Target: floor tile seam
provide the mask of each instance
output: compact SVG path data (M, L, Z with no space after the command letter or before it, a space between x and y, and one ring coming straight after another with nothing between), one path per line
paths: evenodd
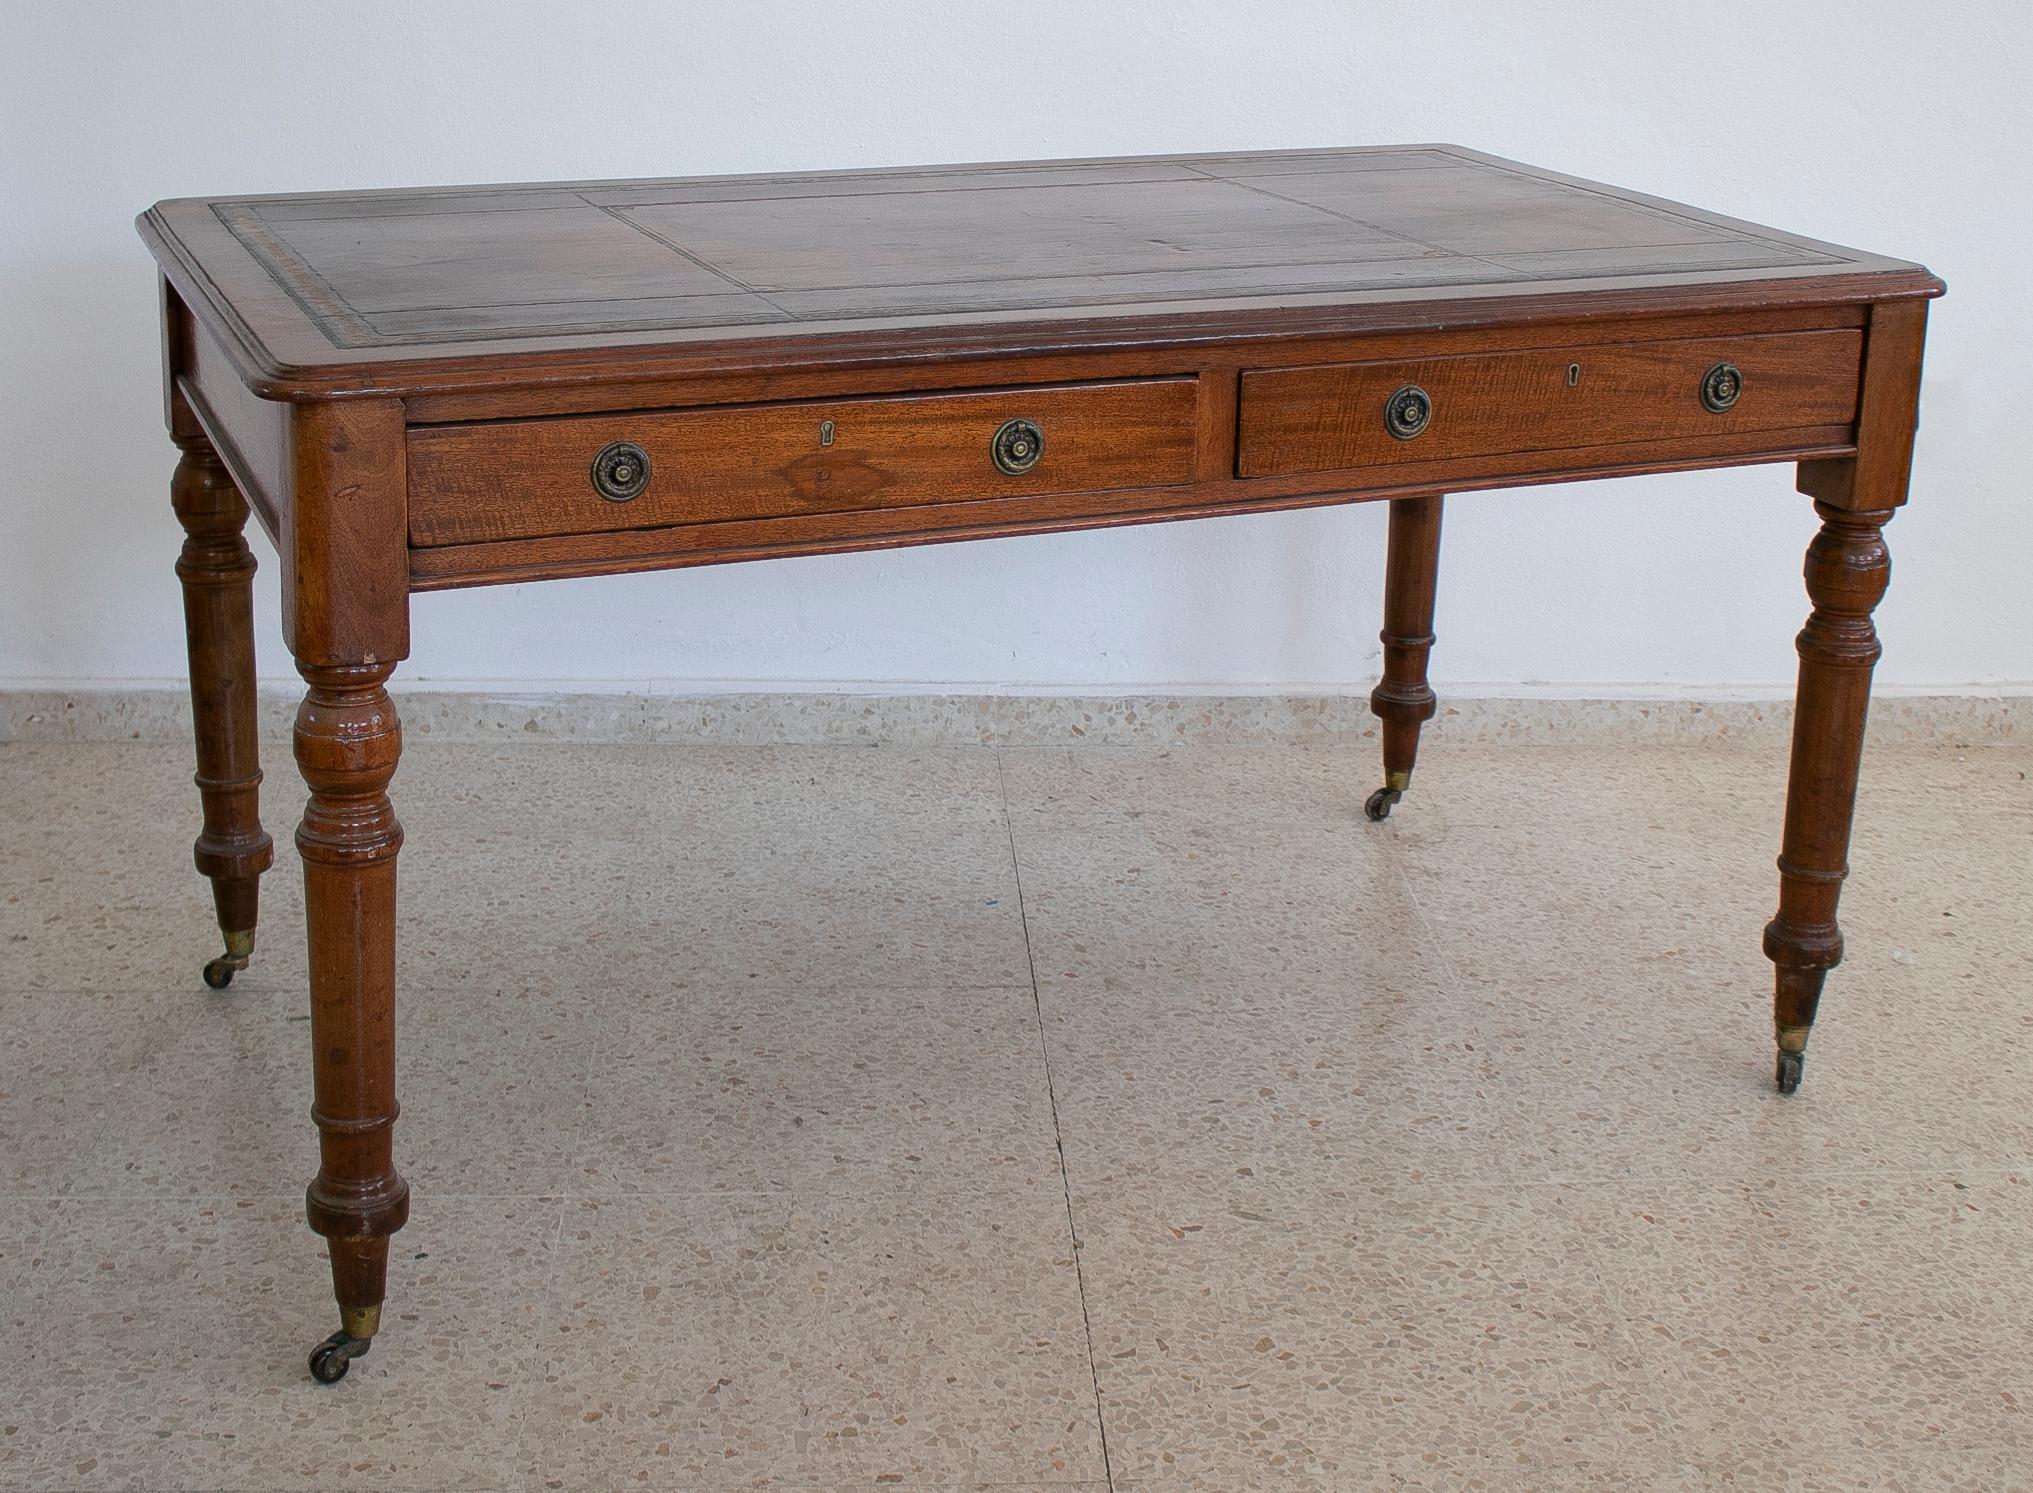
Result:
M1621 1191L1643 1199L1674 1180L1666 1177L1629 1177L1578 1182L1527 1178L1453 1178L1436 1181L1382 1178L1352 1182L1331 1197L1345 1199L1340 1205L1330 1203L1320 1191L1298 1197L1288 1185L1275 1185L1298 1204L1267 1214L1226 1211L1239 1218L1273 1217L1289 1223L1360 1224L1376 1215L1362 1210L1366 1204L1420 1196L1451 1204L1486 1202L1499 1207L1505 1198L1530 1198L1563 1192L1601 1196ZM1173 1207L1205 1203L1221 1206L1218 1180L1205 1188L1162 1182L1146 1193L1151 1205L1143 1211L1148 1216L1161 1215ZM1678 1179L1679 1185L1710 1192L1750 1185L1749 1181L1720 1176L1706 1179ZM1122 1180L1112 1174L1088 1179L1081 1192ZM1939 1173L1928 1171L1912 1174L1916 1178L1939 1178ZM1775 1174L1758 1180L1783 1183L1787 1178ZM1260 1198L1269 1206L1277 1198Z
M208 1481L201 1483L120 1483L107 1488L117 1487L123 1493L294 1493L300 1485L273 1483L249 1484ZM373 1493L450 1493L445 1484L377 1484ZM33 1484L0 1481L0 1493L49 1493L53 1485L47 1483ZM471 1488L457 1484L455 1493L525 1493L513 1485L483 1485ZM98 1486L87 1484L88 1493L98 1493Z
M404 824L418 826L418 840L432 857L482 856L506 848L595 852L611 844L685 849L671 843L673 832L739 830L763 840L802 838L815 828L821 831L888 829L941 839L985 838L1001 827L999 817L988 805L970 797L944 805L919 797L903 808L891 803L878 807L870 794L845 807L816 792L810 801L747 802L735 808L693 804L660 814L655 803L632 805L626 816L617 808L611 824L600 818L578 818L562 829L547 826L540 848L532 838L527 820L514 820L468 832L429 834L432 829L473 826L473 818L450 813L440 824L433 813L413 813ZM907 797L910 787L900 783L892 790L894 797ZM841 784L843 795L863 785ZM553 807L567 813L571 805L561 802Z
M1276 1015L1279 1003L1349 1001L1349 996L1331 991L1331 981L1347 980L1352 972L1372 977L1389 972L1362 968L1344 960L1334 965L1323 963L1275 973L1244 965L1197 962L1192 968L1174 973L1146 970L1125 974L1100 965L1085 972L1047 969L1040 976L1041 991L1055 999L1070 996L1134 998L1183 990L1195 992L1232 991L1253 981L1281 980L1283 990L1306 992L1293 997L1273 996L1269 1002L1245 1003L1240 996L1209 1009L1216 1010L1262 1010ZM1367 946L1353 935L1323 934L1317 930L1308 935L1308 947L1318 950L1331 939L1343 939L1353 947ZM1431 999L1454 993L1436 982L1425 987Z
M1393 1027L1359 1027L1358 1016L1388 1017L1406 1009L1400 998L1362 993L1353 997L1330 991L1299 996L1286 986L1259 999L1221 996L1234 988L1235 978L1195 974L1130 990L1085 989L1080 982L1043 983L1056 1005L1066 997L1080 997L1080 1004L1069 1012L1045 1008L1045 1019L1055 1035L1084 1035L1093 1006L1113 998L1127 1005L1146 1005L1180 992L1216 1000L1195 1005L1167 1005L1162 1012L1169 1023L1209 1028L1201 1035L1218 1035L1219 1029L1263 1027L1305 1035L1409 1039L1433 1034L1431 1027L1414 1027L1406 1020ZM1454 997L1452 991L1433 989L1426 994L1437 1001ZM1362 1055L1334 1063L1334 1069L1359 1063ZM1307 1069L1313 1067L1313 1054L1307 1054ZM1090 1053L1105 1045L1097 1040ZM1469 1034L1486 1037L1478 1028ZM1319 1022L1316 1030L1304 1023Z
M1412 1180L1398 1176L1328 1177L1314 1173L1302 1195L1299 1181L1267 1180L1259 1174L1250 1178L1208 1178L1204 1187L1190 1181L1157 1181L1147 1194L1162 1205L1215 1201L1223 1189L1242 1184L1258 1191L1256 1200L1270 1204L1277 1199L1260 1195L1266 1193L1303 1197L1305 1206L1279 1210L1293 1217L1332 1221L1363 1201L1417 1194L1449 1202L1488 1198L1504 1193L1552 1190L1553 1184L1495 1176ZM1128 1169L1099 1171L1082 1177L1078 1191L1083 1195L1102 1189L1119 1198L1124 1182L1151 1182L1151 1172ZM1347 1197L1348 1208L1335 1208L1322 1203L1325 1197Z
M1569 1174L1516 1178L1512 1186L1545 1188L1558 1187L1594 1190L1681 1187L1711 1188L1733 1186L1749 1189L1767 1185L1798 1186L1801 1174L1763 1167L1746 1170L1673 1170L1663 1161L1659 1170L1629 1170L1616 1175ZM2033 1157L2024 1162L1981 1161L1973 1165L1924 1165L1914 1162L1886 1165L1814 1165L1808 1180L1816 1184L1835 1182L1841 1183L1943 1181L1970 1178L1990 1180L2027 1174L2033 1170Z
M676 735L649 734L627 737L558 736L515 730L468 732L423 732L406 727L405 753L438 749L452 757L478 749L501 749L519 752L551 750L708 752L726 754L762 751L790 753L835 752L860 755L894 751L921 754L980 755L1005 749L992 742L960 737L925 740L904 737L792 739L774 736L749 740L703 740ZM92 740L79 743L99 746L165 749L180 743L159 737L139 740ZM1028 697L977 692L959 694L965 700L1019 701ZM821 691L821 697L830 702L850 702L865 697L853 691ZM871 699L926 698L901 689L866 697ZM71 743L18 739L1 745L63 746ZM722 697L706 696L648 696L654 700L718 699ZM289 755L290 738L286 734L275 739L284 759ZM399 708L404 698L400 692L390 691ZM549 692L536 691L540 706Z
M925 998L998 996L1028 999L1032 990L1026 982L996 981L948 984L937 981L853 981L842 983L806 980L797 980L798 994L845 997L862 996L915 996ZM711 997L717 993L770 988L765 982L743 980L722 985L702 982L657 993L655 999L677 1001L692 997ZM649 1005L649 998L643 998L625 1014L637 1014Z
M99 1194L86 1192L22 1194L0 1192L0 1203L50 1203L88 1205L240 1204L301 1203L304 1195L301 1185L288 1192L245 1191L173 1193L168 1192ZM446 1193L433 1190L417 1192L416 1196L431 1202L551 1202L563 1199L560 1193ZM315 1172L314 1163L305 1170Z
M535 1410L538 1389L547 1370L547 1359L543 1356L544 1326L556 1324L560 1318L561 1280L565 1216L570 1206L568 1199L559 1199L551 1228L549 1256L536 1297L545 1316L528 1337L526 1359L530 1369L516 1392L515 1431L510 1443L510 1469L513 1476L522 1479L524 1445Z
M1056 819L1048 823L1030 822L1023 826L1025 849L1049 848L1068 840L1121 844L1133 840L1153 841L1181 836L1209 827L1210 819L1181 811L1128 822L1114 821L1081 822ZM1287 847L1297 842L1316 841L1336 849L1363 845L1366 824L1294 820L1289 824L1254 819L1246 822L1219 820L1223 847Z
M563 1151L565 1167L575 1167L580 1160L586 1130L593 1106L595 1070L603 1066L603 1050L609 1040L618 1043L626 1025L625 1018L612 1032L603 1032L602 1019L605 1013L594 1008L594 1026L584 1035L579 1069L578 1098L574 1104L570 1133Z
M1011 1493L1030 1493L1041 1488L1058 1493L1085 1493L1089 1490L1110 1490L1110 1485L1099 1479L1060 1480L982 1481L967 1479L945 1482L885 1482L877 1485L881 1493ZM663 1482L629 1482L628 1487L647 1493L749 1493L758 1485L751 1480L737 1483ZM772 1476L765 1486L780 1493L846 1493L862 1485L837 1479L818 1482L788 1481ZM574 1485L567 1484L562 1493L578 1493Z
M906 1195L955 1203L1005 1201L1012 1195L1058 1180L1056 1168L1047 1167L1018 1180L988 1181L960 1178L945 1180L905 1176L868 1186L803 1186L753 1189L699 1188L616 1190L567 1189L564 1193L536 1195L547 1198L560 1196L568 1203L767 1201L845 1202Z
M781 849L787 861L791 852L810 849L810 838L782 828L766 809L752 815L680 820L657 818L652 824L609 832L589 831L554 837L544 842L546 851L576 850L591 854L616 846L669 849L673 831L740 828L753 841ZM857 843L867 842L871 832L897 826L924 831L909 837L898 835L900 851L929 841L933 850L945 850L977 841L982 848L1001 843L1000 825L984 813L979 823L965 823L927 811L904 816L888 813L863 816L834 814L815 807L810 818L819 819L836 838L847 830L858 830ZM422 869L434 874L468 870L475 866L504 867L503 850L531 848L526 836L506 836L488 841L431 836L429 823L414 816L404 825L411 856L403 871L412 873L417 846L429 846L430 865ZM144 897L105 903L106 911L136 913L161 908L158 898ZM279 860L271 875L294 882L293 860ZM499 884L522 885L528 878L502 874ZM648 897L653 890L641 886L629 889Z
M1217 820L1228 828L1262 824L1265 832L1282 836L1295 833L1357 838L1377 832L1362 816L1359 797L1346 802L1298 803L1292 800L1263 801L1254 805L1233 804L1222 792L1228 785L1202 784L1220 812L1204 812L1166 800L1149 807L1122 808L1039 805L1012 816L1027 828L1133 832L1152 824L1175 830L1184 827L1204 827Z
M532 1371L518 1391L515 1434L511 1444L512 1468L519 1479L523 1476L524 1448L536 1410L539 1384L549 1368L545 1348L545 1330L561 1321L564 1290L565 1221L576 1200L569 1188L557 1201L556 1217L552 1230L552 1246L538 1295L543 1318L530 1337L528 1354ZM591 1119L593 1071L601 1061L602 1035L596 1028L586 1045L583 1093L576 1109L566 1155L566 1167L575 1169L580 1163L584 1135ZM547 1448L541 1445L530 1450L538 1466L537 1478L542 1479L548 1467ZM618 1044L627 1026L625 1019L610 1036Z
M510 1443L510 1475L522 1478L523 1448L546 1362L541 1356L544 1337L543 1323L555 1324L559 1319L558 1302L560 1292L565 1218L573 1203L567 1188L555 1194L541 1194L532 1200L554 1205L549 1254L535 1297L544 1316L527 1340L527 1357L531 1370L516 1390L515 1431ZM589 1033L580 1056L579 1098L574 1105L570 1136L562 1152L564 1169L572 1169L580 1163L582 1141L592 1106L592 1084L599 1033Z
M953 1481L884 1482L876 1486L884 1493L1002 1493L1006 1490L1028 1493L1036 1489L1049 1489L1056 1493L1087 1493L1091 1490L1113 1490L1101 1479L1021 1479L1012 1481L963 1478ZM741 1482L629 1480L625 1486L646 1493L749 1493L759 1485L752 1478ZM765 1487L785 1493L847 1493L863 1484L836 1478L818 1481L788 1480L771 1476ZM266 1485L246 1490L230 1489L225 1493L286 1493L282 1485ZM444 1493L443 1488L413 1489L397 1488L376 1493ZM576 1493L599 1484L564 1483L562 1493ZM215 1485L206 1484L201 1493L219 1493ZM0 1483L0 1493L13 1493L6 1485ZM516 1486L525 1493L531 1485L526 1483Z
M838 814L819 804L788 818L784 809L761 806L744 815L688 816L650 816L647 823L632 819L630 827L604 831L583 825L574 832L546 837L541 849L554 863L560 851L595 857L616 846L634 853L657 850L679 853L686 848L673 837L713 831L723 845L737 834L743 842L777 847L787 855L833 839L836 843L852 831L857 845L887 836L902 849L930 842L932 849L947 849L977 839L985 846L996 841L999 827L984 813L978 822L965 822L953 815L921 810L901 815L894 813ZM434 872L482 866L498 869L499 884L523 885L524 877L510 874L511 855L535 849L527 836L506 834L486 841L431 836L431 823L414 816L405 823L406 843L427 847ZM820 824L825 834L815 838L803 828L806 823ZM653 889L639 885L631 889L648 896Z
M785 976L785 993L815 989L828 995L1019 996L1031 995L1030 986L1006 980L949 985L935 980L918 982L857 981L846 984L819 983ZM74 986L0 985L0 999L81 999L99 996L136 999L181 993L163 986L116 985ZM397 999L468 995L497 987L485 981L398 982ZM220 1001L251 995L265 1001L300 995L304 1002L303 1013L308 1013L309 989L307 981L236 991L232 998L205 993L205 999ZM755 981L730 976L723 985L698 982L663 993L674 999L696 992L747 990L770 992L776 979ZM564 998L559 988L514 993L541 998ZM194 995L191 1002L196 1020L211 1019L201 1014L205 1002Z
M1026 1188L1022 1182L926 1182L923 1178L901 1177L869 1185L748 1189L720 1188L474 1192L420 1189L415 1196L422 1202L654 1203L768 1201L840 1202L905 1193L954 1201L996 1202ZM1791 1185L1799 1180L1795 1174L1761 1170L1729 1173L1644 1172L1610 1176L1517 1177L1455 1177L1419 1181L1387 1177L1348 1181L1348 1192L1387 1195L1420 1192L1457 1200L1560 1191L1649 1194L1665 1189L1713 1192ZM67 1191L0 1191L0 1204L128 1205L294 1203L301 1200L301 1188L284 1192L230 1191L102 1193ZM1816 1183L1918 1182L1969 1179L2003 1181L2033 1174L2033 1158L2023 1163L2000 1162L1969 1166L1921 1166L1815 1169ZM1207 1187L1160 1182L1153 1191L1158 1202L1209 1200L1222 1182L1209 1178ZM1083 1192L1123 1180L1126 1174L1103 1171L1084 1176L1076 1186ZM1327 1219L1342 1211L1318 1206L1316 1202L1303 1216Z
M810 1203L840 1203L907 1195L956 1203L995 1203L1028 1189L1024 1181L933 1181L905 1176L871 1185L750 1189L716 1188L624 1190L586 1190L575 1188L527 1192L474 1192L416 1188L412 1199L426 1205L437 1203L709 1203L777 1200ZM111 1193L34 1191L20 1192L0 1191L0 1205L65 1204L110 1206L119 1205L300 1203L303 1195L301 1187L286 1191L222 1191ZM1033 1174L1037 1182L1046 1180L1045 1172Z
M1076 1289L1083 1322L1083 1337L1096 1415L1096 1425L1104 1484L1112 1492L1115 1480L1107 1430L1105 1406L1095 1348L1095 1335L1089 1302L1072 1186L1066 1163L1066 1151L1037 974L1013 815L1009 811L1005 763L1000 751L995 757L1010 859L1029 972L1040 1063L1043 1071L1066 1218L1067 1235L1072 1252Z
M67 985L48 986L37 984L32 985L0 984L0 999L13 998L36 999L40 998L74 1000L98 996L121 998L136 998L184 994L160 985L151 986L129 985L123 982L106 985L83 986ZM190 992L193 1006L202 1004L195 992ZM206 991L211 1000L220 998Z

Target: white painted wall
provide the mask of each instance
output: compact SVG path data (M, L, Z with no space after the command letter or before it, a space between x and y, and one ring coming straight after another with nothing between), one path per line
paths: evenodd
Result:
M180 677L182 665L150 265L129 221L165 196L1449 139L1930 264L1952 287L1935 312L1914 503L1891 529L1897 576L1884 609L1885 683L1952 688L2033 680L2033 507L2022 449L2033 385L2024 248L2033 241L2033 93L2024 84L2033 9L2011 0L1927 10L1899 0L1393 4L1064 0L743 0L739 3L277 3L0 0L0 683L67 687ZM1363 507L418 597L407 682L513 681L672 687L870 682L1057 687L1369 685L1375 659L1383 510ZM1458 498L1449 513L1435 674L1440 681L1703 690L1785 682L1803 606L1798 560L1814 521L1783 467ZM276 565L259 539L263 676L291 677L276 629Z

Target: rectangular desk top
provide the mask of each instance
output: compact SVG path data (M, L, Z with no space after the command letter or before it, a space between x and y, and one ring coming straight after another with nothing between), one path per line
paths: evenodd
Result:
M1940 293L1925 269L1444 144L748 176L170 200L144 213L139 227L171 280L261 395L289 400L352 392L418 394L516 375L748 367L857 358L1052 351L1246 337L1341 334L1574 316L1581 295L1590 313L1872 302Z

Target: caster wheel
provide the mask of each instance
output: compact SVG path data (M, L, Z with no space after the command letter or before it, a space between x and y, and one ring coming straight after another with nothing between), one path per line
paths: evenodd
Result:
M1790 1095L1796 1092L1802 1080L1804 1064L1804 1054L1781 1050L1777 1055L1776 1084L1780 1094Z
M1400 801L1402 794L1401 790L1385 787L1377 790L1370 795L1364 806L1365 815L1371 822L1382 822L1388 818L1394 805Z
M309 1356L308 1364L311 1375L320 1384L333 1384L344 1378L348 1372L353 1358L365 1355L371 1345L371 1339L356 1339L343 1331L334 1334L319 1345Z
M230 986L237 968L231 960L222 957L208 962L203 969L202 975L205 985L214 990L222 990Z

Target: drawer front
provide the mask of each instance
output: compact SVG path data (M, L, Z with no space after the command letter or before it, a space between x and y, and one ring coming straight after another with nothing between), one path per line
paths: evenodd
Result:
M1654 441L1673 441L1849 424L1855 419L1862 346L1861 331L1841 329L1657 342L1541 349L1407 361L1341 364L1246 372L1241 380L1237 474L1244 478Z
M408 440L411 541L426 546L1108 489L1181 484L1192 481L1196 380L1175 378L915 396L590 416L414 428Z

